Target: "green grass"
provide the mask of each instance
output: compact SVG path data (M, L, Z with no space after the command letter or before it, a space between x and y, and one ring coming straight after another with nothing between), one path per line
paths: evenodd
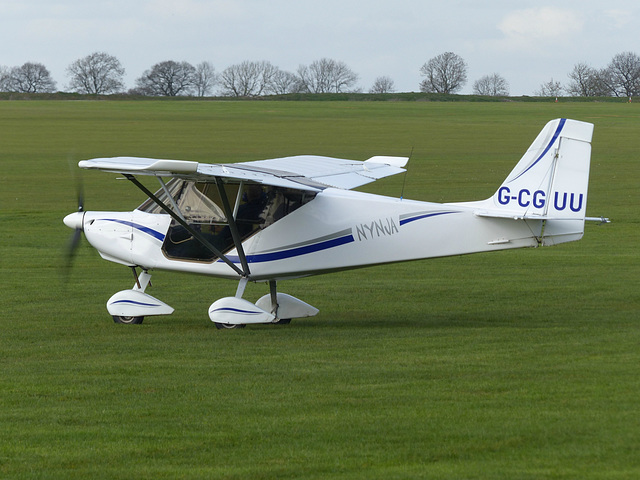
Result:
M633 479L640 477L640 268L639 255L640 107L636 104L586 103L286 102L98 101L0 102L0 356L0 478L123 478L272 478ZM135 155L215 162L248 160L306 153L364 159L376 154L407 155L413 149L404 197L433 201L466 201L490 196L547 121L561 116L595 122L588 214L612 217L612 225L588 225L583 241L551 248L484 254L391 265L280 283L282 289L320 308L319 316L283 327L255 326L236 331L217 331L207 317L207 308L215 299L235 293L235 282L155 271L150 293L177 308L173 316L148 318L142 326L114 325L104 307L109 295L133 284L129 270L104 261L84 242L66 285L60 282L61 252L70 233L60 219L76 208L72 162L96 156ZM144 200L134 186L101 172L83 172L87 209L132 209ZM367 191L399 197L404 179L398 175L367 186ZM255 299L267 292L265 285L249 285L247 298Z

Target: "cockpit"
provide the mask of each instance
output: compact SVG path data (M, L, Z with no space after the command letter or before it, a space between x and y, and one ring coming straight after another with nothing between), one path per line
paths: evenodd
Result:
M202 235L209 243L223 254L235 247L231 227L233 222L242 241L286 216L315 198L316 192L249 183L228 183L196 182L173 178L154 194L163 203L170 208L195 231ZM215 254L174 218L161 248L168 258L204 262L211 262L218 258ZM153 214L167 213L150 197L137 210ZM225 202L233 216L231 223L226 215Z

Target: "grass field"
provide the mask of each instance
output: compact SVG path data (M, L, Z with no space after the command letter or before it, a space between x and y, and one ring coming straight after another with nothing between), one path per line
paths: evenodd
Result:
M619 103L216 102L0 101L0 357L0 479L138 478L319 479L425 478L450 479L636 479L640 477L640 267L639 257L640 105ZM207 317L207 308L215 299L235 293L235 282L155 271L151 293L177 309L171 317L148 317L142 326L115 325L104 306L111 294L133 284L129 269L103 261L85 241L66 285L61 282L62 251L70 233L61 219L76 208L73 162L97 156L133 155L215 162L240 161L306 153L362 159L378 154L412 156L404 197L438 202L482 199L491 195L547 121L562 116L595 123L588 214L612 217L610 226L587 225L583 241L550 248L456 257L357 270L281 283L282 289L320 308L319 316L284 326L250 326L243 330L217 331ZM130 210L145 200L133 186L105 173L83 172L87 210ZM404 179L398 175L367 186L367 191L399 197ZM251 285L245 297L256 299L267 291L265 285Z

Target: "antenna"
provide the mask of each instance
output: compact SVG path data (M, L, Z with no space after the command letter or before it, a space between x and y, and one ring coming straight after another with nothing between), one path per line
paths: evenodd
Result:
M402 201L403 199L405 186L406 184L406 179L407 177L409 164L412 156L414 147L412 146L408 161L407 162L403 179L403 183L402 188L400 199Z

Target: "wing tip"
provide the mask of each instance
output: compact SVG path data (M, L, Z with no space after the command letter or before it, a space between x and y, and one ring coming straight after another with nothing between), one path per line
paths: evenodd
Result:
M79 161L78 166L85 169L95 169L107 171L138 173L161 173L165 172L181 174L187 174L196 173L198 168L199 163L194 161L172 160L132 157L112 157L110 158L97 158Z

